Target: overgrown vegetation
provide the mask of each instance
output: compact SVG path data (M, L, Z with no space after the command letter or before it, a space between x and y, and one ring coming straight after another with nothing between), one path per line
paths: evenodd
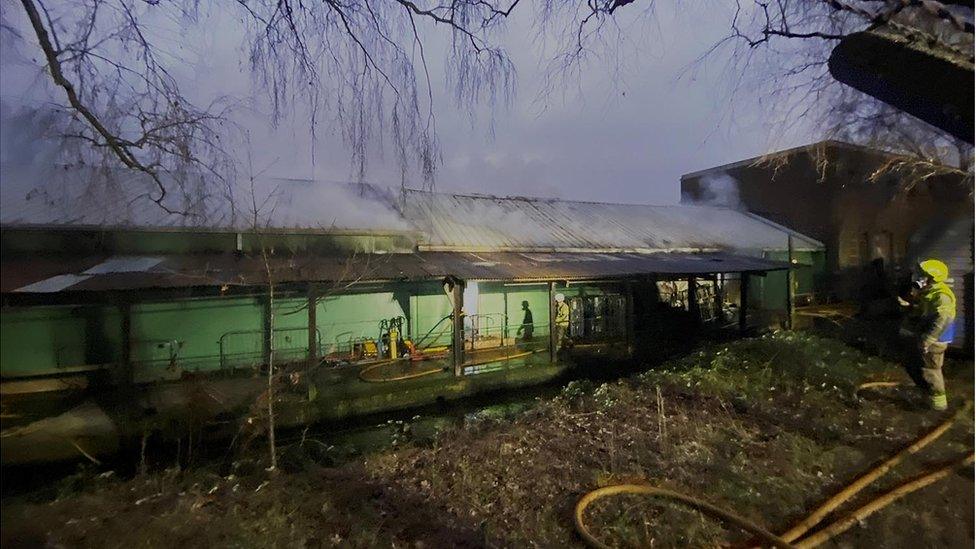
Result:
M780 531L834 491L936 422L941 417L914 406L908 390L857 396L855 386L868 379L907 379L897 364L866 355L837 341L800 333L787 332L708 347L651 371L609 384L569 383L557 398L542 401L527 411L477 415L461 427L444 430L433 440L411 442L409 426L399 428L395 447L342 465L327 468L314 459L312 445L294 446L281 457L284 474L269 478L257 463L220 475L203 468L182 472L171 470L125 481L108 476L81 486L77 481L51 502L4 502L4 541L41 542L72 546L214 545L403 547L580 545L572 525L572 507L584 492L614 480L641 479L696 495ZM843 543L891 547L972 544L973 473L966 470L889 507L842 537ZM639 498L623 497L596 503L587 517L600 538L627 546L703 546L744 537L690 511ZM921 457L886 477L885 486L916 473L920 466L972 448L972 421L966 420ZM972 396L971 363L951 362L946 365L956 400Z

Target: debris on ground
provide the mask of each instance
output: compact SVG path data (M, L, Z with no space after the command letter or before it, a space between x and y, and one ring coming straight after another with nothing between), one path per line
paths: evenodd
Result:
M649 481L703 499L779 532L865 470L941 420L942 416L925 409L908 386L856 394L862 381L909 380L897 363L865 354L836 340L799 332L782 332L760 337L713 345L638 375L610 383L570 382L557 397L509 414L473 416L464 426L445 429L432 441L409 441L407 428L394 447L335 467L318 464L311 453L289 448L289 470L271 477L257 466L225 476L201 467L183 471L169 470L125 480L111 474L64 480L67 489L46 501L5 501L2 523L24 525L17 532L4 528L4 545L113 546L338 546L349 547L580 546L572 521L574 503L585 492L605 484L630 480ZM886 508L835 540L841 546L923 547L973 544L973 475L971 467ZM687 509L625 495L596 503L587 512L592 532L613 546L700 546L747 540L746 536ZM973 422L968 417L940 441L887 476L880 489L914 475L926 465L972 450ZM972 362L949 360L945 368L954 404L972 396Z

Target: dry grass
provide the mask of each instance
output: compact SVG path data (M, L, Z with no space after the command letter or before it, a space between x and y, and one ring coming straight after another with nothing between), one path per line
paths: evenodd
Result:
M304 466L271 478L259 471L240 477L222 477L203 470L160 473L132 480L101 479L48 503L4 504L4 541L32 540L68 546L350 546L357 547L538 546L579 546L571 519L574 502L589 489L614 480L639 478L689 492L779 531L861 471L937 421L932 414L912 409L903 394L865 400L854 397L854 386L865 379L904 378L897 365L865 355L837 341L796 333L785 333L707 348L658 369L611 384L570 383L558 397L524 412L489 416L441 433L434 442L407 444L335 468L323 467L306 460ZM842 544L917 547L973 544L973 473L966 471L892 506L842 538ZM601 538L625 546L701 546L742 537L692 512L625 496L596 505L588 516ZM935 460L972 447L972 421L951 431L930 459ZM971 396L970 362L952 364L950 387Z

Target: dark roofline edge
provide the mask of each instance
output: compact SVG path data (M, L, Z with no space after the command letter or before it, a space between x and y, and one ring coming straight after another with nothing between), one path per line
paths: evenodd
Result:
M828 139L760 155L749 158L684 174L680 177L681 181L725 171L735 168L757 164L762 161L809 151L821 146L830 147L836 147L872 153L884 156L895 157L904 155L899 153L834 139Z
M712 247L656 248L569 248L547 247L501 247L471 246L465 247L421 244L416 247L418 252L476 253L559 253L614 254L618 253L639 254L658 254L681 253L704 254L721 252L734 253L734 250ZM796 251L820 251L824 248L823 244L816 240L786 228L776 227L789 232L807 242L793 246ZM786 250L788 246L785 242L782 248L775 247L752 248L759 251Z
M416 189L405 189L406 192L417 193L431 196L435 196L489 200L504 200L528 202L536 202L580 204L637 207L672 208L676 207L687 208L714 209L738 211L731 207L718 205L676 203L660 204L637 202L620 202L572 199L553 197L510 195L501 196L483 193L438 191L427 191Z
M440 281L449 278L475 282L545 283L552 282L597 282L604 281L613 282L649 276L661 276L677 279L725 273L740 273L763 276L767 272L789 270L787 263L768 260L764 260L771 264L768 268L758 269L724 269L713 271L675 272L651 272L607 275L596 279L593 274L543 277L515 277L509 278L495 277L481 278L475 277L465 278L454 275L438 276L363 279L344 284L340 292L348 291L354 292L357 287L391 283ZM224 287L243 289L258 289L266 287L266 284L215 283L202 285L182 286L149 286L115 289L95 289L75 290L67 289L54 292L23 292L17 291L3 292L4 299L19 302L25 302L23 306L44 302L61 302L70 303L72 299L109 294L118 294L148 292L158 292L180 294L195 290L207 290ZM276 291L288 292L290 288L327 284L336 281L328 280L295 280L278 282ZM214 294L187 296L186 299L207 299L224 296L221 292ZM260 291L243 295L261 295ZM10 303L10 306L21 306L21 303ZM62 299L43 299L55 297Z

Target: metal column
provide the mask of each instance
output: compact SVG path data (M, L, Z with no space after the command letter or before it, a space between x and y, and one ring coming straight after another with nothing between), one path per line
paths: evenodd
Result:
M634 345L635 335L634 300L634 282L630 280L626 281L625 308L625 335L628 354L632 354Z
M121 315L122 342L121 355L121 368L118 373L120 385L127 386L134 383L134 365L132 353L133 348L131 303L127 302L123 302L118 305Z
M451 290L453 311L452 312L452 359L455 376L460 376L463 374L464 352L464 331L463 302L464 282L459 280L453 280Z
M787 292L786 299L786 323L787 329L793 329L794 293L794 276L793 272L794 250L793 234L788 234L788 262L789 266L787 270L786 277Z
M739 330L744 332L747 328L747 317L749 293L749 282L750 277L749 273L743 272L740 275L740 296L739 319Z
M503 295L503 325L501 333L502 346L505 345L509 337L509 327L510 323L509 316L509 297L507 291Z
M558 350L556 347L556 324L555 319L556 313L554 287L554 282L548 282L549 312L549 343L550 361L554 363L556 360L556 355Z
M724 324L726 320L724 314L724 273L719 273L713 276L714 292L714 298L715 316L720 324Z
M700 322L702 320L698 304L697 288L696 279L693 275L687 278L687 302L689 314L693 315L696 320Z

